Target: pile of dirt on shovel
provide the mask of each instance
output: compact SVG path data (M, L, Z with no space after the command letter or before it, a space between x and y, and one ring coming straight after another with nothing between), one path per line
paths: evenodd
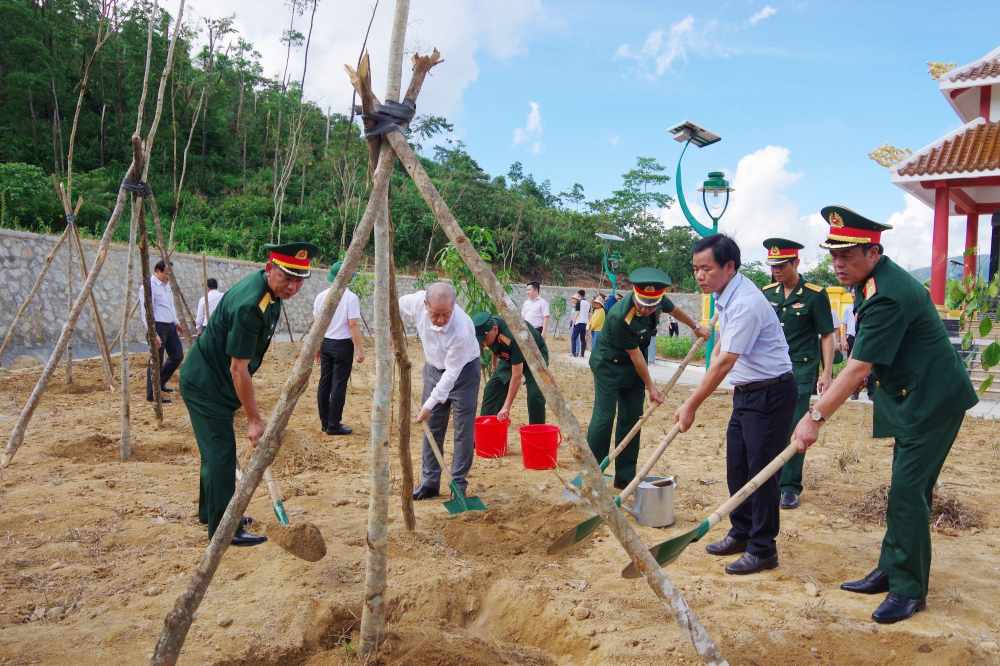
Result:
M266 534L269 540L274 541L278 546L299 558L309 562L316 562L322 559L327 553L326 543L317 527L311 523L305 522L300 522L293 525L285 525L277 523L269 523L266 527Z

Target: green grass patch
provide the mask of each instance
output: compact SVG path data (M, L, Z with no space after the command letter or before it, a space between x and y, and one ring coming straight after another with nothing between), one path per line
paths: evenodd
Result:
M657 355L672 359L683 359L690 350L693 344L692 340L688 337L684 336L657 336L655 341L656 345ZM694 360L705 360L705 349L701 348L695 355Z

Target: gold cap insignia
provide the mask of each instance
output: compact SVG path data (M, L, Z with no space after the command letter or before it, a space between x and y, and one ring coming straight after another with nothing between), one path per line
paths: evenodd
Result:
M829 220L831 227L836 228L842 228L845 226L842 217L838 213L834 212L829 215Z
M643 289L647 293L652 293L656 291L656 288L652 286L648 286Z
M780 251L778 247L774 246L770 248L769 252L770 256L778 256L780 255Z
M304 259L308 258L308 254L307 250L300 250L295 256L296 259Z

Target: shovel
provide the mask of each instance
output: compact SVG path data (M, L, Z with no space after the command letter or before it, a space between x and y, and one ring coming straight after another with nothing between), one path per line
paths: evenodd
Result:
M420 424L441 469L441 474L448 483L455 498L444 503L446 510L453 515L470 511L486 511L487 509L481 499L477 496L466 497L452 477L446 465L433 435L426 420ZM420 413L418 408L415 413Z
M557 539L546 551L548 555L557 555L566 552L585 540L594 533L604 520L599 514L570 529ZM622 502L629 497L643 480L675 437L680 431L680 425L678 422L662 440L639 472L615 500L616 505L621 506Z
M785 450L735 494L692 531L652 547L650 551L660 566L665 566L673 562L685 549L689 544L697 541L742 503L797 453L797 441L793 440ZM623 570L622 576L627 579L640 578L641 574L633 562Z
M653 402L617 447L599 464L602 472L607 469L611 462L621 453L645 422L662 403ZM672 389L696 354L705 345L705 339L698 338L661 392L661 397L665 398ZM573 500L580 499L579 495L568 489L564 489L563 494L566 500ZM582 477L578 474L570 483L579 488L582 484ZM717 312L706 325L712 330L718 318ZM605 474L605 484L610 483L611 479L610 475Z
M319 529L311 523L305 522L291 526L281 500L272 472L269 467L264 470L264 479L273 503L273 510L280 524L266 526L267 536L287 552L298 558L311 562L316 562L323 558L327 551L325 542ZM238 480L242 479L242 470L237 459L236 468L236 476Z

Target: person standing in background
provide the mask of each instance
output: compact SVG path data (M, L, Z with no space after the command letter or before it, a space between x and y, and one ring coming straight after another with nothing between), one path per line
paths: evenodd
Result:
M586 331L589 318L590 308L590 303L585 299L585 290L580 290L573 295L574 305L574 313L570 324L571 334L571 348L573 356L585 357L586 349Z
M604 309L604 299L600 294L593 299L593 304L591 316L587 328L590 334L591 344L591 350L595 347L600 333L603 327L606 317L606 312Z
M365 358L360 331L360 302L357 295L346 288L331 319L315 360L322 365L317 394L318 407L322 432L334 436L352 434L352 429L343 425L342 420L348 381L351 375L354 359L360 364ZM330 291L330 287L318 294L314 300L313 311L314 318L318 315ZM343 262L337 262L331 268L326 279L332 283L340 269Z
M209 278L206 283L208 290L207 297L208 299L207 308L204 295L198 302L196 318L196 328L199 335L207 325L207 321L223 296L224 292L219 292L217 280L213 278Z
M672 314L668 316L668 333L669 337L679 336L679 326L678 321Z
M550 307L548 302L540 296L540 283L536 281L527 282L526 291L528 298L522 306L521 315L524 320L535 328L544 338L547 333L547 329L550 317Z
M843 336L842 351L845 357L849 358L852 352L856 336L856 318L854 314L854 303L852 302L845 307L842 322ZM857 400L860 394L856 392L851 394L851 400Z
M834 347L835 351L840 350L842 345L841 322L836 306L831 303L831 312L834 329L833 331L834 339Z
M184 352L180 337L183 332L175 313L175 304L164 261L161 260L154 265L154 274L150 277L152 313L155 324L160 362L160 377L161 391L169 393L174 390L165 386L167 382L183 361ZM151 403L154 399L152 384L151 357L147 367L146 399ZM140 320L145 328L146 316L143 289L140 287L138 299ZM162 403L171 403L169 398L161 398ZM167 359L164 363L164 350L167 354Z

